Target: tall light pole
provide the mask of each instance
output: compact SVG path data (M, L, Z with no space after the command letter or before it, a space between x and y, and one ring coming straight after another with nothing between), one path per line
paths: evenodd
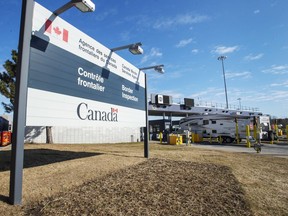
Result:
M224 84L225 90L226 104L226 108L227 110L229 106L228 103L227 89L226 84L225 72L224 65L224 60L228 57L226 56L219 56L218 59L219 60L223 61L222 62L222 68L223 72Z
M147 86L147 76L145 72L145 102L146 120L146 127L144 129L144 156L145 158L149 158L149 126L148 111L148 107ZM141 68L139 68L140 71L152 69L154 69L156 72L164 74L164 65L154 65L156 66L152 66Z
M241 110L241 98L236 99L239 100L239 110Z

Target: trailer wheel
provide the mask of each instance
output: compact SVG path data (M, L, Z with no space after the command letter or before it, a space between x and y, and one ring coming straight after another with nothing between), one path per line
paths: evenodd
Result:
M226 143L231 143L235 140L234 139L230 137L226 137Z
M222 143L227 143L227 137L223 136L222 139Z

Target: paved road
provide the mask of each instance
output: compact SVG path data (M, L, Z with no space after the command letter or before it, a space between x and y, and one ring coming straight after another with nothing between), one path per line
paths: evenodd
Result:
M200 144L192 144L193 147L205 148L209 149L213 149L226 151L235 152L242 152L254 154L258 154L257 153L253 148L253 144L252 143L251 148L247 148L245 143L235 144L220 144L216 143L214 144L206 143L202 143ZM262 144L261 151L261 153L258 153L260 155L268 155L277 157L281 157L288 158L288 143L285 143L281 142L283 143L266 144Z

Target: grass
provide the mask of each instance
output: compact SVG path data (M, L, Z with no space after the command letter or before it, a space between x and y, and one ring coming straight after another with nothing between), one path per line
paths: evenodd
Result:
M151 159L137 165L118 171L99 179L88 182L76 188L43 200L38 203L34 203L25 210L26 214L31 215L120 215L212 215L251 215L250 209L245 199L244 193L240 185L228 167L211 164L204 164L185 161L178 161L158 159Z

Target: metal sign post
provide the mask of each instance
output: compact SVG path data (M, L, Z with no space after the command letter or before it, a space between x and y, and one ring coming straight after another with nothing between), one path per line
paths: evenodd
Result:
M10 185L9 200L12 205L21 204L22 200L23 169L24 151L24 143L25 129L26 117L27 95L27 90L28 72L29 64L30 46L32 26L33 10L34 0L23 0L22 3L21 21L19 41L18 56L16 79L15 104L14 102L13 130L12 141L12 146L10 180Z
M147 102L148 104L147 91L147 76L145 72L145 104L146 120L146 126L144 130L144 156L145 158L149 158L149 127L148 110L148 106Z

